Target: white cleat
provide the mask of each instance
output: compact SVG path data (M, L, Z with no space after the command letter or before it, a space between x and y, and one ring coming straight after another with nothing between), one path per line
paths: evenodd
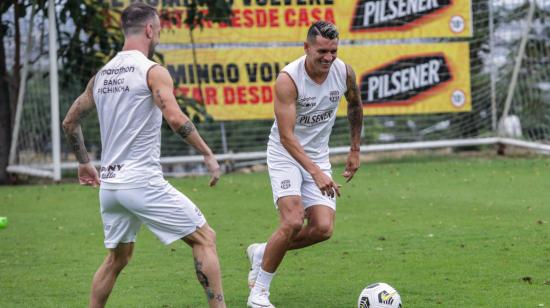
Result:
M248 258L250 262L250 270L248 276L248 284L249 290L253 288L257 277L260 270L263 257L263 254L265 250L265 243L256 243L249 245L246 251Z
M269 294L270 293L265 290L263 290L259 292L255 292L253 288L248 298L247 305L247 307L252 308L275 308L275 306L270 303L269 298Z

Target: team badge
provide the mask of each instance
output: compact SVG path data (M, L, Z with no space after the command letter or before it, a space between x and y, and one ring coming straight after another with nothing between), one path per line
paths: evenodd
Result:
M336 103L337 102L340 100L340 96L339 91L330 91L329 96L329 98L332 103Z
M283 180L281 183L281 187L282 189L286 189L290 188L291 185L290 180Z

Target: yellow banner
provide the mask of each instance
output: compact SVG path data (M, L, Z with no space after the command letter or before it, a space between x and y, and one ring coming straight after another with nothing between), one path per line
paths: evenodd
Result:
M195 43L286 42L303 41L311 24L319 20L325 20L334 23L340 31L342 40L359 40L442 37L470 37L472 33L470 0L231 0L233 14L231 27L227 25L205 22L202 29L197 29L193 32ZM163 43L190 43L190 32L184 23L186 16L186 3L192 0L145 0L144 2L155 6L161 11L163 29L161 39ZM135 0L103 0L116 10L121 10Z
M340 46L338 52L340 58L354 68L361 93L365 115L419 114L447 112L462 112L471 110L469 52L468 43L448 43L444 44L424 44L368 46ZM218 120L266 119L273 118L273 87L277 73L288 63L304 54L301 47L287 47L285 48L233 48L201 49L197 50L197 65L193 64L192 51L187 49L164 51L166 66L177 84L176 93L187 95L204 102L208 113ZM344 98L337 115L346 115L346 103Z
M469 47L468 43L446 43L442 44L422 44L366 46L362 48L351 47L341 51L342 59L349 59L348 63L353 67L357 75L364 110L366 115L381 115L420 114L450 112L463 112L471 110L470 70Z

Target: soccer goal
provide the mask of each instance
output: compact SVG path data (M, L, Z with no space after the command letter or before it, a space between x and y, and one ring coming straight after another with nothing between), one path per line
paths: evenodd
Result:
M550 6L544 1L488 1L472 1L471 16L472 36L464 38L403 39L380 42L379 52L383 53L389 44L402 44L458 42L467 43L469 50L471 109L466 112L442 112L390 115L365 115L361 151L365 153L401 150L449 148L494 145L499 144L525 148L544 154L550 153L550 47ZM65 68L57 63L55 21L39 14L31 14L27 21L30 30L25 42L27 52L22 79L10 153L9 172L60 179L63 170L74 170L77 165L69 147L60 132L60 121L81 89L60 89L56 74ZM220 161L231 167L265 161L265 151L272 119L264 120L216 121L198 123L197 127ZM173 175L206 172L200 163L203 159L167 128L163 127L161 161L166 172ZM347 153L349 142L348 124L346 117L338 117L331 138L331 154ZM97 119L83 124L86 145L95 163L99 164L101 149ZM366 45L376 48L377 42L348 41L340 42L342 48ZM34 50L49 50L49 54L35 58ZM164 49L175 49L178 45L163 44ZM218 48L217 44L209 44L198 48ZM51 17L57 8L50 4ZM463 98L457 93L456 100L459 104ZM250 44L244 44L244 48L256 48Z

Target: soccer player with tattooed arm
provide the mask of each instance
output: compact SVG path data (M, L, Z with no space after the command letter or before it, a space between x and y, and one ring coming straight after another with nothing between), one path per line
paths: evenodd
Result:
M331 130L334 124L339 103L343 95L347 101L347 115L350 126L350 148L343 175L349 183L360 166L360 139L363 117L362 104L353 69L336 57L339 43L338 32L333 24L323 21L318 21L309 28L304 47L305 55L287 65L278 76L275 85L275 100L274 104L275 120L271 130L267 150L267 160L273 195L273 200L279 215L279 226L266 243L251 244L246 250L252 267L248 276L250 292L247 303L248 307L274 307L269 300L269 292L271 280L288 250L304 248L329 239L333 233L336 205L336 196L340 196L340 186L333 180L328 146Z
M216 248L215 233L197 206L188 198L172 186L164 179L160 162L161 123L164 116L171 129L204 156L204 162L211 174L210 186L214 186L220 177L220 167L211 150L201 137L188 117L183 114L173 94L173 80L165 68L150 60L159 41L161 27L158 13L153 7L138 2L132 4L122 12L121 21L125 37L124 48L92 78L84 91L71 106L63 122L63 129L79 163L78 172L79 181L83 185L99 186L100 211L104 227L104 243L109 253L93 277L89 307L104 307L113 288L117 277L130 260L138 232L142 224L146 225L162 243L167 245L181 239L192 248L197 279L203 287L210 307L225 307L220 268ZM85 147L80 122L95 107L99 120L102 148L100 173L92 165Z

